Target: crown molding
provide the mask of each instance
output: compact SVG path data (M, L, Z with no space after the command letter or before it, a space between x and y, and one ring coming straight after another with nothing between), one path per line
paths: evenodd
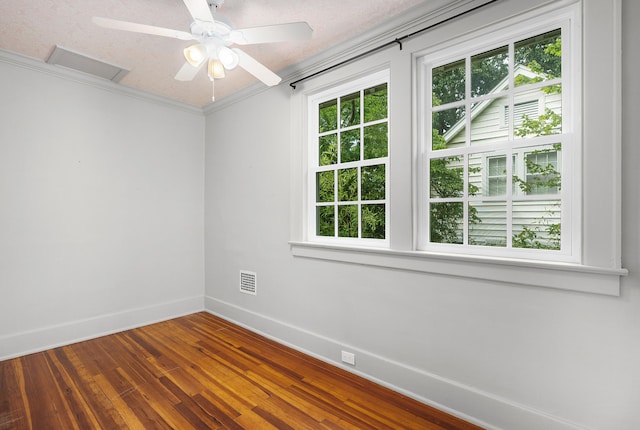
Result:
M70 69L46 63L42 61L6 50L0 49L0 62L31 70L58 78L99 89L105 91L126 96L171 108L194 114L203 115L203 109L198 107L153 94L144 91L131 88L116 83L109 80L103 79L84 73Z

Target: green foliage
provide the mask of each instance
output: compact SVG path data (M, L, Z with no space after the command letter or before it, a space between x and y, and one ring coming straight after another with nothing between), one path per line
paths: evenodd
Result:
M353 238L358 237L358 205L342 205L338 207L338 237L349 237Z
M323 236L336 236L336 230L339 237L358 237L360 231L363 238L385 239L386 207L381 203L355 204L359 199L364 202L386 199L386 179L385 164L380 164L360 167L340 168L343 163L361 161L361 148L363 159L369 160L388 156L388 102L387 85L386 83L321 103L319 107L318 132L322 134L318 140L319 155L319 166L335 166L329 170L316 173L316 203L333 203L316 207L316 234Z
M527 156L525 159L525 165L527 170L527 174L531 176L531 179L525 180L513 174L513 182L518 185L523 192L527 194L533 193L537 190L542 190L546 189L561 190L561 173L557 171L554 165L550 163L542 165L533 161L533 157ZM560 144L555 144L552 149L548 148L532 151L529 155L535 155L543 153L559 152L561 148Z
M557 134L561 131L560 127L562 123L562 118L560 114L556 113L549 108L545 108L545 113L541 115L536 119L532 119L527 115L523 115L523 121L521 126L516 130L514 130L514 134L519 137L538 136Z
M361 217L362 229L362 237L364 238L385 239L385 205L381 204L373 204L371 205L362 205Z
M321 133L326 132L337 129L337 99L333 99L323 103L319 107L319 132Z
M542 79L549 80L557 77L561 77L561 59L562 51L561 34L560 30L556 30L519 42L515 44L515 63L525 65L535 73Z
M521 232L513 235L512 242L514 248L542 249L553 250L559 250L561 246L561 223L549 222L548 218L552 218L554 212L550 210L544 215L539 218L530 226L524 226Z
M316 210L316 234L320 236L335 236L335 221L334 206L318 206Z
M507 46L474 56L471 60L471 96L473 97L487 94L502 81L508 76L508 51Z
M444 243L461 244L463 235L462 228L463 204L459 202L443 202L441 203L432 203L430 209L430 241L436 243Z
M337 134L332 134L328 135L322 136L319 139L319 165L324 166L338 163L337 162Z

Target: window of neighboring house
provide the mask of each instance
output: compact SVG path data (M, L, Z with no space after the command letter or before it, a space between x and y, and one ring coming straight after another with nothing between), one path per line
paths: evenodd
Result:
M501 196L506 194L507 170L506 156L493 156L487 158L486 173L487 171L487 194L490 196Z
M560 190L559 161L559 152L552 147L528 153L518 153L513 155L512 162L514 175L513 179L517 186L512 190L516 194L558 194ZM507 187L507 169L506 156L489 156L486 160L486 184L488 196L505 196ZM519 179L518 172L524 172L525 180Z
M508 256L525 256L529 258L574 260L578 254L563 228L576 221L571 219L571 202L562 188L564 171L559 161L561 152L566 159L574 153L571 129L572 119L563 108L563 103L571 103L571 72L566 69L571 52L570 45L563 43L563 28L566 24L553 28L541 29L518 35L508 40L487 40L485 47L451 58L448 50L441 57L435 54L423 58L425 91L422 107L427 122L423 141L422 188L421 249L465 253L485 253Z
M528 153L524 158L525 180L521 182L523 192L529 195L558 194L560 190L559 152L552 148L550 148Z
M309 172L310 196L314 196L309 211L309 237L321 241L361 241L380 245L384 244L388 236L387 222L388 210L387 200L388 140L389 131L388 110L388 71L358 80L348 85L320 93L309 99L310 135Z

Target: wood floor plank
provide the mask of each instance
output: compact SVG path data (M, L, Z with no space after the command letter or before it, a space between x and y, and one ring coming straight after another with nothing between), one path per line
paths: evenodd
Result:
M310 430L393 429L474 430L478 427L399 394L207 313L199 313L14 359L0 362L0 430L43 429L204 429L237 430L247 429Z
M5 393L6 399L17 399L18 401L12 402L5 400L0 403L0 429L7 429L11 428L20 429L30 427L29 421L28 404L23 403L24 384L20 370L22 366L19 360L7 360L0 363L0 386Z

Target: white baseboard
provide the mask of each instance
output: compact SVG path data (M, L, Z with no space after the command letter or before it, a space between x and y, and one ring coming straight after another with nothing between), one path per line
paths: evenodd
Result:
M488 429L551 430L585 430L583 426L550 414L457 382L380 356L272 318L205 295L205 311L209 312L287 346L358 375L444 411ZM340 350L347 350L356 354L356 366L345 365L340 360Z
M73 321L29 331L6 335L0 337L0 361L82 341L154 323L197 312L203 311L203 296L198 296L138 308L134 308L115 313L105 314L85 319Z

